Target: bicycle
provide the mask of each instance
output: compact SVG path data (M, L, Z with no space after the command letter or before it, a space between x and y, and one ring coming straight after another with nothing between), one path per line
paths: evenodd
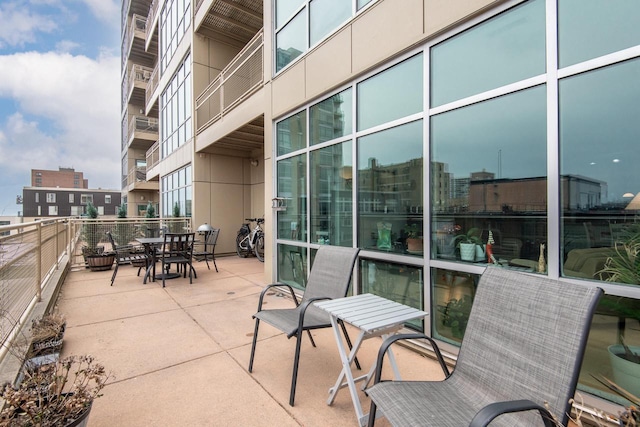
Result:
M264 218L246 218L244 219L250 222L256 222L256 226L251 230L248 223L244 223L239 230L236 239L236 250L239 257L245 258L252 253L254 253L256 257L260 262L264 262L264 232L261 226L264 222Z

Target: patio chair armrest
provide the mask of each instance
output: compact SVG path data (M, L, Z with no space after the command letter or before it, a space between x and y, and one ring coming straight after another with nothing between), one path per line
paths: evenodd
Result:
M539 411L541 417L546 427L553 427L557 426L551 413L543 406L530 400L524 399L525 400L520 400L496 402L490 404L481 409L474 417L469 426L470 427L475 427L486 426L495 418L500 415L509 413L533 410Z
M380 382L384 356L391 345L397 341L409 339L425 339L430 343L443 372L447 378L451 375L439 348L433 339L421 333L412 333L408 334L398 334L390 336L384 341L379 349L376 361L376 369L374 379L374 385Z
M307 300L301 305L300 309L300 313L298 323L298 328L291 333L286 336L290 338L294 335L303 330L304 320L305 313L309 306L315 302L324 300L328 300L333 299L328 297L315 297Z
M267 285L262 291L259 297L258 312L262 310L262 306L264 297L269 290L274 287L281 287L283 286L288 288L297 307L299 303L293 289L290 285L282 283L275 283L273 284Z

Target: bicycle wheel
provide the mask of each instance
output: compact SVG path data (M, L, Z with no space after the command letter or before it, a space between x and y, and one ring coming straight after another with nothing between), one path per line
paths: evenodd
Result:
M254 249L254 251L255 255L260 262L264 262L264 234L260 232L256 238Z
M249 249L249 240L245 237L247 237L247 234L238 234L237 238L236 239L236 249L238 256L242 258L246 258L250 252Z

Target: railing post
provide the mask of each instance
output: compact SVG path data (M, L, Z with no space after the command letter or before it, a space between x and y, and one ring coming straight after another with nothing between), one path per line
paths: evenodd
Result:
M36 252L36 276L35 274L36 282L36 297L38 302L40 302L42 293L41 287L42 277L42 222L38 222L37 227Z

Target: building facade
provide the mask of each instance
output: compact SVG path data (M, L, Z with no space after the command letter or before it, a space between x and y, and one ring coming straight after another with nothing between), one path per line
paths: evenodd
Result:
M586 394L617 400L589 374L612 374L607 347L623 332L629 345L639 345L640 284L611 282L602 269L630 233L638 233L632 199L640 190L636 169L640 154L640 87L635 76L640 75L640 3L630 0L612 3L601 0L312 0L154 0L123 0L123 108L123 192L132 215L143 197L157 201L162 216L170 216L174 205L193 218L194 224L207 222L221 228L220 252L233 252L235 234L244 218L265 216L267 233L265 276L301 288L317 247L325 244L361 247L353 292L372 292L428 311L432 316L411 326L429 333L454 355L461 340L479 276L490 263L587 285L603 287L609 294L596 316L579 385ZM473 261L462 261L457 243L460 235L474 233L493 248L493 259L480 246ZM157 136L136 134L139 114L157 125ZM422 230L423 248L409 250L405 240L414 229ZM144 160L146 173L135 180L124 179ZM136 96L136 85L146 88Z
M73 188L88 188L88 179L84 179L83 172L76 171L72 168L66 168L60 167L58 171L33 169L31 171L31 187L50 187Z
M54 187L23 187L23 216L26 221L51 217L57 217L80 216L86 213L87 202L91 202L96 208L100 216L116 216L118 208L121 204L121 192L114 190L62 188Z

